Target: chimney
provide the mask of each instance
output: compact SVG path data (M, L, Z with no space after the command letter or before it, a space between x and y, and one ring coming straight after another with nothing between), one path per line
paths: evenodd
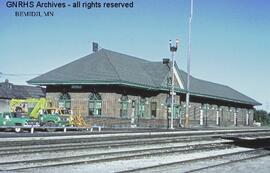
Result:
M92 44L92 50L93 52L97 52L98 50L98 43L94 42Z
M171 59L165 58L163 58L163 64L169 64L170 60Z
M166 58L163 58L163 64L167 65L168 68L170 69L169 63L170 65L170 59Z
M5 79L4 87L7 89L12 89L12 84L8 82L10 81L7 79Z

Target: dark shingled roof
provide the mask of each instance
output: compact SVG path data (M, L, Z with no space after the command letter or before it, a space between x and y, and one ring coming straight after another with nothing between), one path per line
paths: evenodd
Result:
M123 54L104 49L102 49L92 54L88 55L70 63L39 76L29 81L30 84L43 85L72 84L111 84L126 85L134 87L139 87L147 89L160 90L169 90L164 83L166 80L169 73L169 67L161 62L151 62L146 60ZM251 105L261 105L258 102L227 86L214 83L198 79L191 76L191 95L201 96L206 97L235 102L238 102ZM187 74L176 66L176 68L184 87L186 86ZM178 92L186 92L186 88L182 88L176 87Z
M4 89L0 87L0 98L10 98Z
M192 76L190 76L190 90L192 95L202 96L224 100L239 102L243 102L252 105L261 105L260 103L253 99L235 90L228 86L215 83L199 79L196 78ZM179 72L186 88L187 78L187 73L183 71L178 69L178 74Z
M3 82L5 83L0 83L0 98L7 99L11 99L15 98L17 99L34 98L38 98L45 97L45 89L40 87L33 86L17 85L12 84L8 82Z

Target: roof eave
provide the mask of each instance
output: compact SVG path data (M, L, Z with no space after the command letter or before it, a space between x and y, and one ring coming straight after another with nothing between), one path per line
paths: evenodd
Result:
M159 90L159 87L150 86L150 85L139 84L123 81L73 81L75 82L71 81L51 82L34 82L28 81L28 83L35 85L39 85L43 86L50 85L122 85L134 87L139 88L141 88L153 90Z
M246 104L254 106L256 106L263 105L261 103L257 102L250 102L244 101L233 99L231 99L223 97L210 95L193 92L189 92L192 94L190 95L205 97L216 99L227 101L237 103Z
M113 85L111 84L117 85L128 86L136 88L140 88L149 90L160 91L170 91L170 88L166 87L156 87L148 85L138 84L125 81L80 81L72 82L67 81L55 82L35 82L27 81L27 83L35 85L39 85L43 86L50 85L91 85ZM231 99L223 97L210 95L193 92L190 92L190 94L194 96L198 96L210 98L227 101L237 103L245 104L255 106L263 105L261 103L257 102L249 102L238 100ZM186 94L187 92L186 90L178 88L176 88L176 92Z

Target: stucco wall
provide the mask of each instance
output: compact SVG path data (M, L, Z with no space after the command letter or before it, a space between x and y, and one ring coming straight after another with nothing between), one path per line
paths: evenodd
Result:
M9 108L9 100L5 99L0 99L0 112L6 112L10 111Z
M222 106L207 104L195 103L191 102L190 104L189 111L189 117L190 123L194 126L201 126L201 124L204 126L241 126L252 125L253 121L254 111L251 109L240 108L234 107ZM183 120L185 117L185 102L181 102L182 108L182 114ZM202 111L202 119L201 118L201 109ZM201 120L204 122L200 122Z

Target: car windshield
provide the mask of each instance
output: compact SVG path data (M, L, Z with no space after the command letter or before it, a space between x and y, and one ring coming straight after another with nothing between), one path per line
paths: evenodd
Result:
M18 118L22 117L22 114L19 112L14 112L16 113L12 113L12 117Z
M21 118L28 117L26 115L21 113L22 112L11 112L6 114L9 115L11 117L17 118Z

